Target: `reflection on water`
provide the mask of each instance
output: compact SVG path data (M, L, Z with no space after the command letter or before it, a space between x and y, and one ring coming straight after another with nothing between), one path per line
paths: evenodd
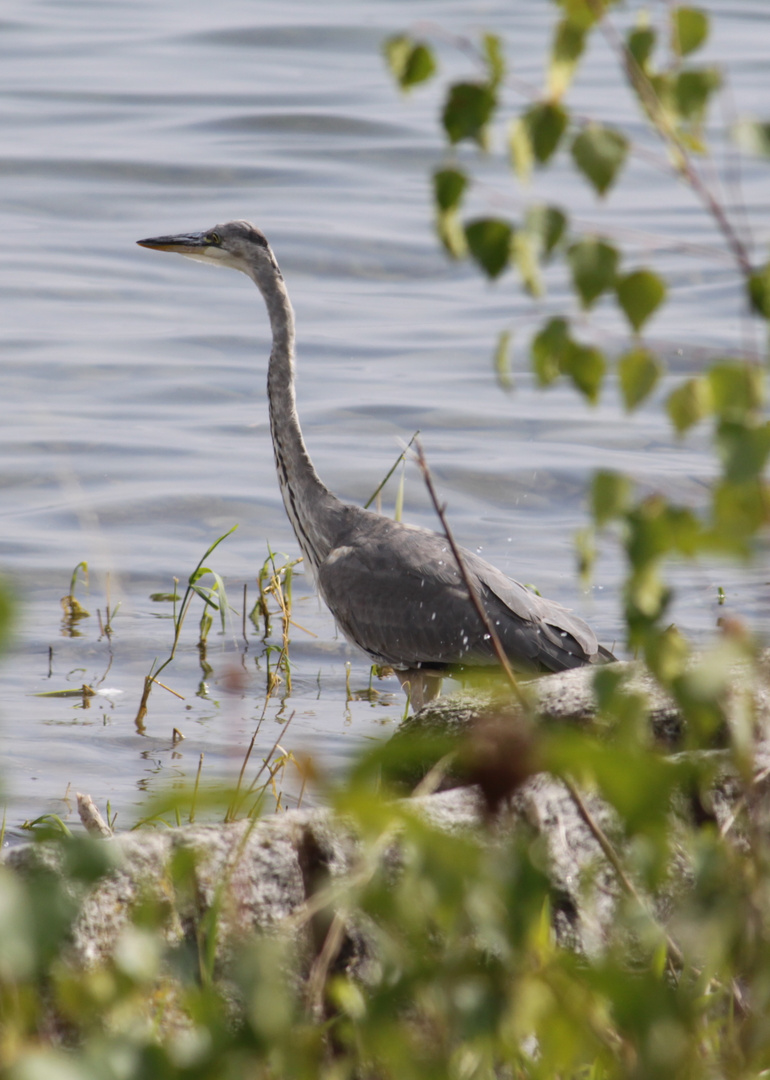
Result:
M109 798L124 827L137 817L144 793L192 783L203 752L205 778L236 777L251 735L260 724L253 760L262 759L291 715L286 749L315 756L332 771L360 744L392 729L404 706L393 682L379 685L383 697L346 700L346 660L354 692L369 686L368 666L341 640L301 572L295 577L291 696L265 698L273 658L240 610L256 597L255 576L268 550L297 555L274 476L263 386L270 341L261 301L245 277L212 274L178 260L153 259L133 244L138 237L246 216L266 229L284 270L299 321L299 410L320 475L343 497L363 502L418 428L459 539L505 570L581 611L611 645L620 633L616 585L623 570L609 541L592 592L582 594L573 574L572 536L584 519L585 479L594 467L612 464L688 503L697 503L714 468L696 437L679 445L651 409L629 421L612 398L588 413L566 388L539 394L527 373L526 336L542 316L505 281L490 289L466 267L447 265L431 233L427 175L443 153L436 128L439 89L398 99L379 59L380 41L415 18L414 4L341 0L322 9L306 0L275 6L243 1L82 5L18 0L5 15L0 78L3 100L3 379L0 560L19 597L17 645L4 670L4 771L11 828L49 808L71 818L74 789L88 791L102 807ZM654 327L676 372L698 367L706 349L750 345L719 236L687 192L640 157L605 208L564 168L544 178L541 198L568 199L580 226L601 223L628 246L628 263L656 260L676 296ZM185 580L211 542L237 522L239 530L211 556L234 609L227 632L212 631L204 664L196 647L199 612L192 613L165 681L182 699L156 687L141 734L134 723L146 673L169 653L173 630L168 603L149 599ZM506 35L518 77L538 83L552 5L436 1L429 17L454 33L486 25ZM734 610L765 620L766 572L696 566L679 573L679 624L701 641L714 627L720 585ZM756 0L717 9L738 111L762 112L767 74L759 23L769 16ZM641 129L623 95L607 95L611 61L598 49L574 91L581 111ZM505 324L515 327L516 391L503 395L489 370L493 342ZM79 597L91 615L63 634L59 601L80 561L89 565L90 587ZM412 466L406 474L406 515L418 524L435 524L419 478ZM764 236L764 170L746 169L742 197ZM530 198L490 161L487 179L513 213ZM85 684L99 691L91 699L32 696ZM561 310L567 294L556 277L545 309ZM445 71L465 71L463 58L444 50ZM608 340L621 329L607 316Z

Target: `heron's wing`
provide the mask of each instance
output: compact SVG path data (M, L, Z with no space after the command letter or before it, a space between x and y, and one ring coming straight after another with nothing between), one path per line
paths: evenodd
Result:
M434 533L396 523L369 513L359 526L349 531L318 568L318 585L345 636L381 662L402 668L495 663L494 649L470 600L446 539ZM541 599L469 551L462 552L469 575L512 663L522 670L557 670L586 662L598 647L590 628L557 604Z
M323 597L346 637L380 661L401 668L457 663L464 649L463 638L477 636L478 628L470 619L473 614L467 594L451 561L451 555L430 545L428 550L423 533L410 531L395 536L367 535L351 538L351 542L336 547L318 568L318 585Z
M489 609L495 606L492 597L507 610L535 625L540 625L543 632L553 644L575 656L577 662L584 663L600 652L600 647L594 631L578 616L557 602L537 595L487 562L470 552L463 552L463 558L467 569L491 596L484 604Z

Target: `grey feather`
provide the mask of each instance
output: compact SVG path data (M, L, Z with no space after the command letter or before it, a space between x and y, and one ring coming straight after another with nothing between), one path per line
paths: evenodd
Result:
M446 538L436 533L400 524L353 507L344 507L333 549L317 570L320 591L346 637L369 653L376 661L402 669L421 667L438 670L459 666L488 666L496 662L493 646L473 606ZM604 659L595 635L586 623L556 602L541 598L473 553L462 550L463 563L512 665L520 671L554 671Z

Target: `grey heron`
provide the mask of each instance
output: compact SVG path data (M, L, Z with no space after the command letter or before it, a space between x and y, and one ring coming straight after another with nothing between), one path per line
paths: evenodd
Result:
M397 521L340 500L320 481L307 451L296 410L294 379L295 318L282 273L264 234L248 221L233 221L202 232L157 237L138 241L142 247L173 252L207 263L240 270L254 281L266 304L273 342L267 372L267 397L276 468L284 505L305 560L319 591L345 637L381 665L392 667L416 709L439 693L442 675L458 669L494 667L496 662L490 636L473 605L444 535ZM461 551L468 576L513 668L523 673L552 672L614 659L585 622L558 603L541 597L468 550Z

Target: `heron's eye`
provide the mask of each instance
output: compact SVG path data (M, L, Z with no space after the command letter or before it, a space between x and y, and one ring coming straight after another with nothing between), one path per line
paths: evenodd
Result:
M210 232L205 238L206 242L213 245L221 245L221 238L218 233L214 232Z

